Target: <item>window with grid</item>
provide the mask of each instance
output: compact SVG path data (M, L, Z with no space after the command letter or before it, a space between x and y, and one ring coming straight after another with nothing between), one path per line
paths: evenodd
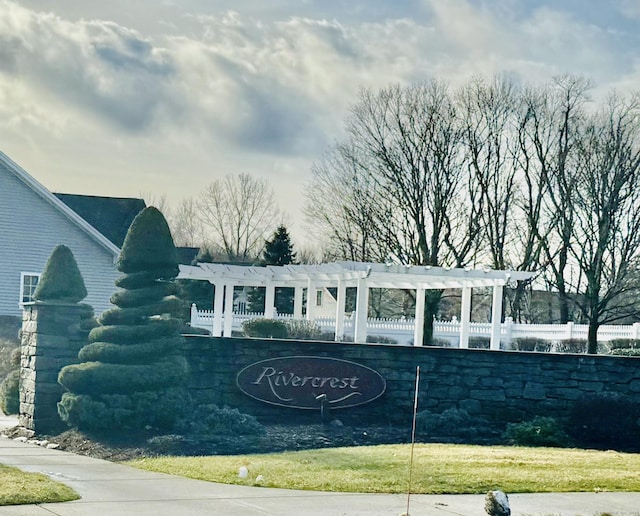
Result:
M34 301L33 297L40 277L40 273L36 273L23 272L21 275L20 302L20 305Z

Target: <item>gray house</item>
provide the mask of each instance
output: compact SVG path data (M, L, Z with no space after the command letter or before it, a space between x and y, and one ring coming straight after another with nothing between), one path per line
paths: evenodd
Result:
M51 252L56 245L65 244L72 250L85 281L88 295L84 302L92 305L98 314L110 307L109 299L115 288L114 281L120 275L115 266L124 237L132 220L145 205L142 199L123 199L52 193L4 154L0 151L0 315L20 315L22 303L31 301L38 279Z

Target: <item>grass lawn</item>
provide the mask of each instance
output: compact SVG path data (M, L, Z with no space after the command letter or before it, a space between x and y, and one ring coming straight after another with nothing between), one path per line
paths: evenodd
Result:
M640 491L640 454L571 449L431 444L415 445L412 493L441 494L484 493L492 489L500 489L508 493L545 492ZM130 466L203 480L223 483L295 489L343 492L386 493L405 493L408 488L409 445L384 445L367 447L335 448L261 455L147 458L128 462ZM250 471L246 479L239 478L238 471L243 465Z
M6 466L0 464L0 505L10 505L43 503L64 502L81 498L75 491L63 484L54 481L45 475L37 473L27 473L15 468Z

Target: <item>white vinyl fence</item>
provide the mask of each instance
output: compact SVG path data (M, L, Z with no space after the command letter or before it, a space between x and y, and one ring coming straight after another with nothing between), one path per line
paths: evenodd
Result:
M517 324L508 319L502 324L501 335L502 349L510 349L515 340L521 338L538 338L554 343L570 339L587 340L588 326L571 323L564 324ZM387 340L406 345L413 345L414 319L384 319L368 318L367 335L371 341ZM598 342L608 342L614 339L640 339L640 322L630 325L613 325L601 326L598 333ZM454 319L453 321L434 321L434 339L446 340L450 346L459 346L460 322ZM192 304L190 326L206 329L211 331L213 327L213 310L200 310ZM479 323L471 322L469 336L491 338L491 323ZM241 331L243 321L263 317L262 313L233 313L233 331ZM315 318L315 323L323 332L330 333L335 332L335 318ZM354 338L354 320L353 315L345 317L344 332L346 341ZM292 314L277 314L275 318L284 321L293 319Z

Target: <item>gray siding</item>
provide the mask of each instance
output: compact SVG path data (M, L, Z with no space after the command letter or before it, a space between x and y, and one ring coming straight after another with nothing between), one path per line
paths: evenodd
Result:
M52 250L57 244L65 244L72 250L86 284L88 295L84 302L92 305L98 314L110 307L109 298L116 289L114 282L119 274L115 267L113 254L102 246L56 208L21 181L0 160L0 314L11 315L20 315L19 301L21 272L34 272L41 273Z

